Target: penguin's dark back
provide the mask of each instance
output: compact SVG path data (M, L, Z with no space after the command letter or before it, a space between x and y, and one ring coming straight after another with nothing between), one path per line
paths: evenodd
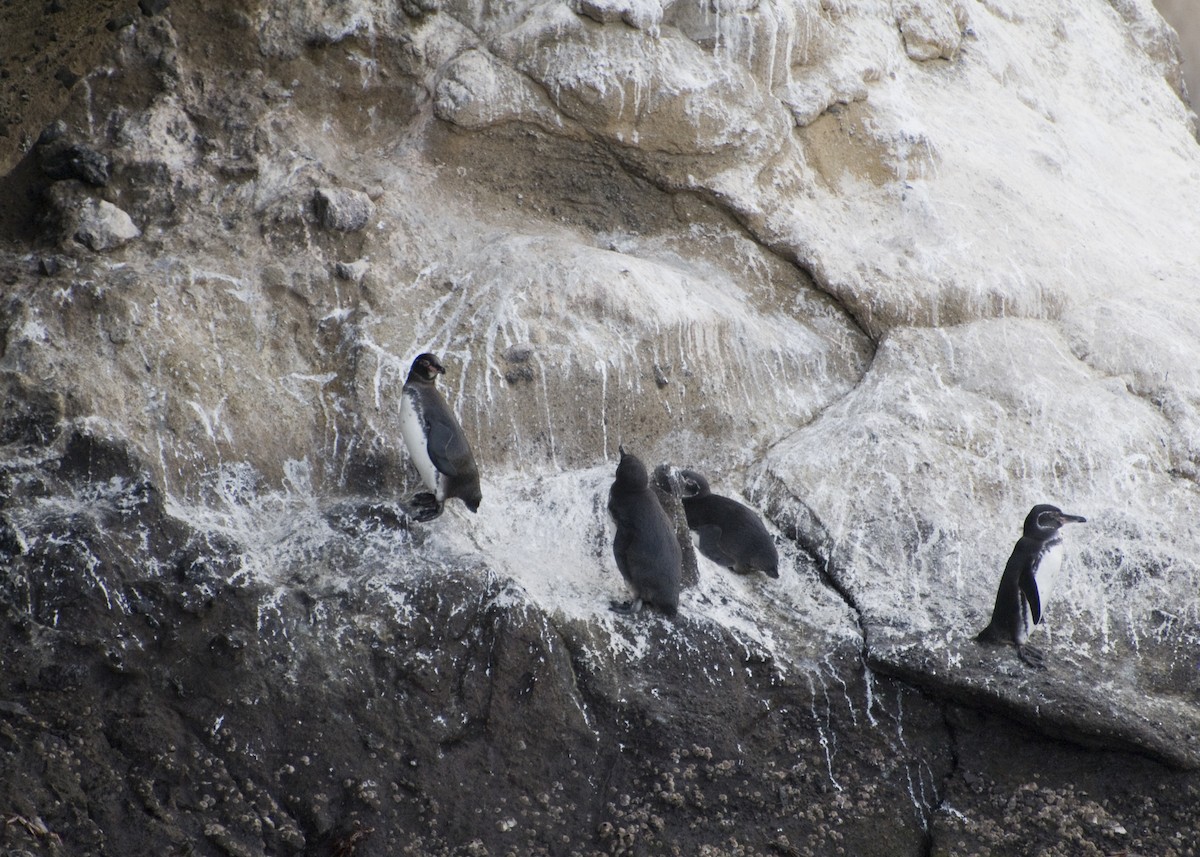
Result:
M740 502L724 496L715 494L700 496L682 499L689 526L693 528L712 524L738 530L746 530L756 533L766 533L765 525L754 511Z
M638 522L655 513L655 506L661 513L661 505L648 485L643 485L640 489L628 487L622 489L619 482L614 482L609 491L608 510L614 521L620 526L637 526Z
M619 531L624 530L640 550L648 550L655 555L681 554L669 516L649 484L649 473L644 464L634 455L623 453L609 492L608 510Z
M622 449L622 456L609 492L608 509L616 528L613 545L614 558L620 571L637 598L673 616L677 609L682 573L682 552L672 521L649 484L649 475L643 463Z

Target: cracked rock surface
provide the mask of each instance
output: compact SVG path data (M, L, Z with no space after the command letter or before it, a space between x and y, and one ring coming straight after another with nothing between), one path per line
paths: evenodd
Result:
M716 2L146 2L58 0L0 10L12 49L0 61L0 483L0 852L18 854L741 855L1194 854L1200 831L1200 536L1198 532L1200 157L1169 31L1148 2L1053 1L1032 9L1003 1ZM624 596L603 508L621 444L669 481L672 466L703 470L715 490L761 510L780 550L780 579L735 576L692 553L678 619L616 616L607 604ZM397 398L413 355L435 350L449 371L438 381L470 438L484 478L477 516L453 502L429 525L406 519L401 502L420 488L400 438ZM1042 501L1089 518L1065 532L1068 561L1037 638L1048 668L1033 672L1008 649L976 646L1025 512Z

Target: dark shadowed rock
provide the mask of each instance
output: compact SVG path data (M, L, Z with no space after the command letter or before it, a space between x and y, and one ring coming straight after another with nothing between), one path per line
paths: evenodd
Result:
M111 170L111 159L103 153L88 145L73 138L65 123L60 121L47 127L39 137L36 152L40 168L47 177L54 180L76 179L94 186L105 186L109 182Z
M50 178L58 180L65 179L78 179L96 186L105 186L109 180L111 165L110 159L102 153L81 144L65 144L48 146L40 153L42 170Z
M272 584L237 561L246 548L183 523L128 491L140 466L117 444L75 431L37 464L22 465L3 516L19 523L26 550L8 559L0 584L0 641L6 654L0 689L0 797L15 815L41 824L8 826L6 845L37 850L51 834L68 843L139 853L186 841L207 854L291 853L356 846L356 853L434 855L515 849L520 854L702 853L738 839L769 853L892 857L936 846L957 854L960 840L982 849L1013 841L1012 818L1023 818L1025 841L1053 846L1056 831L1076 831L1082 841L1115 847L1132 840L1151 853L1173 841L1156 816L1194 824L1196 777L1164 770L1141 756L1108 751L1104 765L1123 771L1120 784L1095 768L1090 751L1055 742L978 708L947 703L864 669L854 648L833 644L820 664L788 664L709 621L652 619L635 628L549 616L483 566L448 567L385 532L353 527L308 544L305 562L337 569L340 576ZM622 638L634 632L646 640L637 653Z

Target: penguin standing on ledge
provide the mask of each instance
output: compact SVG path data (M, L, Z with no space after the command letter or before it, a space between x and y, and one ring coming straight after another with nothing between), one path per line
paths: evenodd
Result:
M621 458L609 493L608 510L615 524L613 551L617 566L634 596L632 603L612 605L613 611L635 613L647 603L672 617L677 613L682 577L682 551L670 519L649 485L649 475L644 463L620 447Z
M706 478L695 470L685 469L679 472L683 493L683 504L689 528L697 533L700 552L710 560L739 574L749 574L756 570L761 571L771 578L778 578L778 553L774 541L758 516L748 507L733 499L712 493Z
M446 372L435 354L424 353L417 356L412 364L402 391L400 414L401 433L410 456L429 492L420 492L412 498L408 512L418 523L432 520L442 513L445 499L458 497L471 512L476 512L482 499L479 473L472 451L461 426L435 384L437 376Z
M1059 572L1063 558L1063 543L1059 530L1066 523L1087 521L1084 517L1064 513L1054 505L1043 504L1034 506L1025 519L1022 537L1017 542L1007 564L998 588L992 618L987 627L975 637L977 642L1015 645L1020 659L1027 664L1039 669L1044 667L1044 656L1040 650L1025 644L1033 627L1041 622L1046 601Z

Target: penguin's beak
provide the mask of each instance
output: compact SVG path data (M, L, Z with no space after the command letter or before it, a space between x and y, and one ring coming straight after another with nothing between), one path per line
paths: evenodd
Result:
M1059 515L1060 524L1072 523L1073 522L1083 523L1087 520L1085 517L1063 513Z

